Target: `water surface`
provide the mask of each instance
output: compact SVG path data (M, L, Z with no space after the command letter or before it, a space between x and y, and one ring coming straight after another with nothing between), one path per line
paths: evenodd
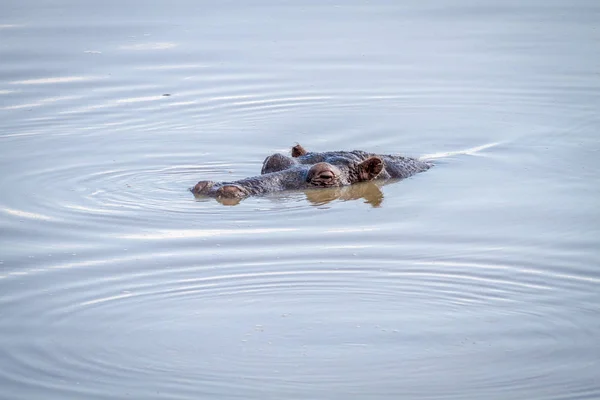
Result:
M599 230L600 6L595 1L422 2L411 4L384 2L213 2L174 1L157 4L132 0L99 2L3 1L0 14L0 399L400 399L599 399L600 270ZM364 185L341 192L293 192L248 199L234 206L196 199L186 190L201 179L230 180L258 174L264 157L275 152L287 152L297 142L314 151L363 149L371 152L435 156L436 167L410 179L386 185Z

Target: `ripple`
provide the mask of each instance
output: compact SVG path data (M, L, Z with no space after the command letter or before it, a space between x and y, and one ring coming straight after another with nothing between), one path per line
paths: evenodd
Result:
M100 76L68 76L66 77L50 77L44 78L13 81L8 83L15 85L36 85L57 84L79 82L84 82L97 80L105 78Z
M34 219L35 220L50 221L55 220L55 218L50 216L46 215L18 210L10 208L2 208L0 211L4 212L11 215L16 216L20 218Z
M188 189L200 179L231 180L258 173L261 164L255 160L244 162L237 166L219 161L208 160L198 164L189 163L191 159L187 153L161 155L150 155L125 161L108 160L103 157L90 156L87 162L80 160L76 164L40 165L25 171L18 171L3 178L4 183L18 189L6 196L5 203L0 206L0 210L10 216L47 222L68 223L78 223L81 229L92 230L113 226L117 220L133 222L138 230L144 226L152 227L151 233L143 230L138 233L124 232L122 237L127 239L142 237L148 240L154 238L195 238L204 237L218 231L217 227L185 230L182 225L186 218L221 215L227 223L248 219L248 210L254 210L255 214L250 217L251 221L259 220L261 215L288 213L294 218L294 213L307 211L314 206L322 206L337 199L344 201L363 197L380 201L381 191L377 185L360 185L342 190L323 191L318 193L308 192L289 192L244 200L242 208L226 211L213 199L194 199ZM253 233L276 232L270 229L241 229L238 222L235 227L229 226L219 231L242 235ZM28 196L27 208L21 209L16 206L24 193ZM157 220L167 224L168 229L155 229ZM247 172L232 173L237 167Z
M106 215L113 214L126 215L133 210L160 211L163 219L166 213L190 212L201 211L193 206L193 197L187 189L202 176L226 176L228 168L228 164L209 163L199 166L173 163L165 164L155 164L151 161L142 165L138 162L129 164L113 162L109 165L103 162L74 165L64 165L46 169L29 171L24 174L7 177L6 181L21 181L25 192L32 191L47 194L36 203L35 199L28 204L31 209L10 213L16 208L6 205L5 212L21 216L54 214L53 219L74 217L79 214L82 218L95 214Z
M599 273L597 247L597 172L598 84L588 48L594 33L590 7L526 8L511 5L488 9L457 4L454 8L309 5L303 8L276 5L254 8L140 9L140 16L123 18L104 6L95 10L104 22L83 26L79 17L94 12L74 7L34 8L26 28L6 20L0 28L7 35L0 84L1 107L0 294L0 387L16 399L57 398L417 398L442 399L493 398L597 398ZM263 157L275 151L286 152L296 140L316 151L355 148L437 158L440 167L422 176L385 186L365 184L343 189L284 193L249 199L227 208L212 199L196 199L186 190L200 179L230 180L258 174ZM504 14L513 16L507 31Z
M21 109L46 106L46 105L58 102L70 101L75 100L82 98L82 96L60 96L58 97L54 97L41 99L34 103L20 104L3 107L0 107L0 110L16 110Z
M121 50L144 51L153 50L166 50L174 48L178 46L178 43L168 42L149 42L147 43L140 43L124 45L119 46L120 51Z
M519 391L536 390L542 386L559 393L565 381L549 361L559 357L571 368L581 368L582 358L562 355L564 333L572 335L573 343L593 343L596 332L580 325L575 315L569 315L548 304L530 302L544 292L558 290L552 286L521 285L517 280L483 277L479 264L446 262L426 263L403 260L377 260L375 268L345 267L349 260L339 259L308 266L291 257L264 260L257 264L238 261L209 266L194 264L180 265L173 269L151 269L135 267L136 256L127 260L105 260L117 270L103 279L72 280L65 286L46 286L43 290L9 291L2 301L3 308L11 311L0 323L3 327L13 326L11 332L27 332L30 342L27 354L16 350L26 345L19 335L9 335L11 368L0 373L6 381L70 392L75 381L85 383L82 392L101 391L118 377L133 383L145 375L159 380L150 387L169 388L173 378L158 378L164 375L179 377L181 386L191 387L200 382L211 383L219 394L225 392L228 384L250 393L258 391L266 379L276 385L290 384L289 377L294 375L303 385L310 382L321 390L331 385L357 385L365 391L390 382L389 371L403 372L396 388L434 379L450 364L467 369L472 361L484 357L506 367L501 373L490 374L486 363L479 372L470 369L469 378L478 392L509 386ZM543 329L544 335L538 346L525 346L521 339L532 329ZM520 366L518 379L512 372L514 356L504 356L506 350L535 363ZM508 267L497 276L518 278L518 269ZM441 393L454 387L443 380L435 389ZM314 373L315 362L325 366L328 373ZM429 335L424 346L411 346L424 335ZM380 360L365 370L363 363L374 357ZM29 305L24 309L6 308L16 302ZM78 336L76 344L60 338ZM360 370L370 379L357 381ZM498 330L488 333L490 323ZM458 273L440 272L456 268ZM12 279L35 279L23 276Z
M16 29L25 27L25 25L17 24L0 24L0 29Z

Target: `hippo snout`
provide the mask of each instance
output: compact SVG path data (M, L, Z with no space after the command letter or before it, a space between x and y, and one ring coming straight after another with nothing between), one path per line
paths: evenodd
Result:
M194 194L200 195L207 194L215 183L211 181L199 181L194 187L190 189Z

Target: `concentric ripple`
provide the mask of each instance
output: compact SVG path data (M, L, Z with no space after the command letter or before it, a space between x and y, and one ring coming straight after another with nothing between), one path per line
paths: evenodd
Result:
M553 359L560 358L563 368L592 379L593 373L587 368L597 362L597 355L572 352L595 342L594 326L581 326L582 316L566 312L552 299L572 297L559 276L536 283L523 265L488 266L473 260L453 262L368 257L370 265L357 265L354 257L335 252L329 259L318 255L315 241L304 241L301 250L308 259L322 259L317 264L306 263L293 256L262 257L259 263L227 258L228 248L219 249L209 263L192 260L210 260L209 250L179 252L176 263L167 268L161 267L168 256L158 258L135 254L127 259L115 259L107 265L106 277L90 272L75 274L82 278L65 280L75 272L52 272L52 284L38 291L38 279L50 280L45 275L8 278L21 289L8 291L1 302L6 311L1 324L8 344L11 368L2 370L2 380L28 386L32 392L53 389L64 393L80 385L81 395L92 395L118 379L126 390L140 390L136 382L145 381L147 390L164 391L188 397L200 383L206 393L244 392L258 394L267 381L290 396L296 390L305 390L307 382L316 396L334 386L343 391L377 392L382 384L397 394L407 387L420 391L419 382L428 382L444 371L453 378L439 380L434 390L437 395L454 392L470 381L472 394L507 386L516 393L534 393L542 386L558 398L571 377L556 369ZM579 279L579 295L594 292L600 278ZM526 338L537 331L541 334L533 347ZM591 303L581 302L581 307L593 313ZM29 304L27 308L14 309L13 304ZM489 360L472 370L471 363Z
M470 1L426 3L380 2L262 2L250 6L187 1L152 4L128 0L118 2L54 2L47 4L8 2L0 17L0 399L445 399L600 399L598 338L600 293L598 141L600 103L597 54L599 6L593 2L476 4ZM435 158L436 167L412 179L386 184L369 182L342 189L283 193L247 199L234 206L192 196L188 189L200 180L232 180L258 174L265 156L286 151L297 142L311 150L356 149Z

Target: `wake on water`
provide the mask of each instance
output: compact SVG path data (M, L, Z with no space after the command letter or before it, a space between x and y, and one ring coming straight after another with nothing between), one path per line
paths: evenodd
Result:
M480 151L502 144L502 142L495 142L487 144L462 150L445 152L441 152L424 155L418 158L424 161L437 159L449 157L459 155L469 155L478 156Z

